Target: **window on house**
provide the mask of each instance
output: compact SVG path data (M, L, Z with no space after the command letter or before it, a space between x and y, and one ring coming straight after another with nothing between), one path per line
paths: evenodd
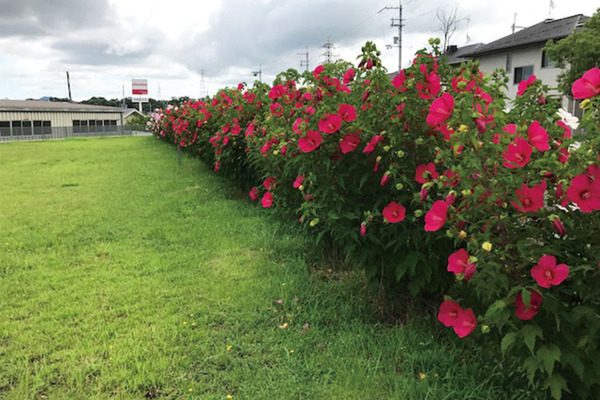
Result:
M528 65L530 66L526 66L518 67L514 68L514 76L513 83L516 84L520 83L521 81L526 80L532 75L533 75L533 65Z
M509 52L506 57L506 66L505 70L507 74L510 74L512 70L512 54Z
M10 121L0 121L0 136L11 136L11 134Z
M556 67L555 63L556 65L555 61L548 57L547 53L544 51L542 51L542 62L541 64L542 68L554 68Z

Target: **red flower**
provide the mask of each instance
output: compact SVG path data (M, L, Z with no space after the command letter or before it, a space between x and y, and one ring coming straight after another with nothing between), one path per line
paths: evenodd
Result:
M427 213L425 217L425 230L429 232L436 231L443 227L447 219L448 204L444 200L439 200L434 203L432 207Z
M364 222L362 223L361 224L360 229L360 233L361 237L365 237L366 235L366 226Z
M440 92L441 88L441 79L435 70L430 73L428 75L424 64L419 67L421 71L425 76L425 85L418 81L416 85L419 97L423 99L433 99Z
M269 97L273 100L277 99L283 96L286 92L286 90L284 86L280 85L277 85L272 87L269 93Z
M272 206L273 202L273 197L272 193L268 192L264 194L261 200L261 205L262 203L263 208L269 208Z
M338 114L341 118L342 120L346 122L350 122L356 119L357 115L356 110L352 105L346 104L341 104L338 108Z
M511 204L521 212L534 212L538 210L543 207L544 203L544 194L546 190L547 186L545 179L540 184L533 186L535 187L530 188L525 184L523 184L520 190L518 188L515 193L519 202L511 201Z
M533 147L540 151L544 151L549 150L548 138L548 134L544 128L540 126L540 121L534 121L529 127L528 131L528 135L529 141Z
M570 127L563 121L561 120L557 120L556 123L558 125L564 130L564 133L562 137L564 139L570 139L572 136L572 131Z
M258 189L257 187L253 187L249 193L250 198L254 201L255 200L257 200L258 196Z
M343 82L345 85L347 84L354 79L355 75L355 70L352 68L350 68L344 73L343 78Z
M342 153L346 154L346 153L354 151L358 146L360 143L359 135L357 134L347 134L342 138L340 142L340 146Z
M476 264L468 261L470 257L465 249L460 249L448 257L448 261L447 270L454 273L456 275L460 274L464 274L465 281L468 281L474 274L476 270Z
M341 126L342 119L339 115L335 114L326 114L319 122L319 131L330 134L335 132L339 130Z
M370 153L374 151L378 143L379 143L383 140L383 136L379 135L374 135L363 151L363 153Z
M390 202L383 210L383 216L386 221L390 223L395 223L403 221L405 217L406 209L401 205L395 202Z
M306 135L298 140L298 145L301 151L306 152L311 152L318 148L323 140L320 133L317 131L308 131Z
M532 148L526 140L518 138L503 152L504 161L502 165L508 168L516 168L525 166L530 160L532 152Z
M517 294L515 302L516 309L515 313L517 317L522 320L529 320L535 316L538 312L540 306L542 302L542 297L537 291L533 290L531 294L529 307L526 307L523 301L521 291Z
M477 323L476 318L471 308L466 310L461 310L458 315L458 317L453 327L454 331L460 339L472 333L476 327Z
M275 102L270 105L270 110L273 115L277 116L281 116L283 113L283 106L280 104Z
M300 175L299 174L293 184L293 187L297 189L298 188L303 184L304 178L304 177Z
M408 89L405 85L406 79L407 79L405 75L405 70L401 70L400 74L399 74L392 79L392 85L400 92L404 92Z
M424 184L430 180L437 179L439 175L436 170L434 163L430 163L426 164L422 164L416 167L415 180L419 183Z
M556 265L556 258L551 255L543 255L538 262L531 270L531 274L540 287L549 288L558 285L564 281L569 276L569 267L565 264Z
M384 174L381 179L380 184L382 186L384 186L388 184L390 179L388 174Z
M454 106L454 100L453 96L448 93L444 93L441 97L433 101L430 107L429 113L426 118L426 122L431 125L440 125L450 118L452 114Z
M567 195L570 201L576 204L582 212L591 212L595 210L600 210L600 177L595 177L595 179L586 174L581 174L573 178L570 186L567 191Z
M263 182L263 186L266 190L270 190L274 187L276 182L276 178L272 177L267 177Z
M526 81L524 80L520 82L518 86L518 90L517 94L518 96L522 96L524 94L528 87L529 87L533 84L536 79L536 75L531 75Z
M314 69L313 74L314 78L318 80L319 79L321 74L324 70L324 69L323 65L319 65Z
M455 302L451 300L446 300L441 303L437 318L441 322L447 327L453 327L458 319L460 312L463 311L459 303Z
M600 94L600 68L594 67L583 74L582 78L578 79L573 83L572 90L573 97L576 99L585 99L594 97Z

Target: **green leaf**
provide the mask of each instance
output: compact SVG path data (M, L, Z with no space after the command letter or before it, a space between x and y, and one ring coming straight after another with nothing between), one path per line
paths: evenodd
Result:
M533 384L535 376L536 371L538 370L540 365L539 361L535 358L531 356L530 356L524 361L523 365L527 373L527 375L529 382Z
M517 334L516 332L510 332L502 338L501 345L501 351L504 358L505 353L512 344L514 344L515 340L516 340Z
M551 395L553 399L561 400L562 390L569 392L566 380L562 376L558 374L554 374L549 378L546 381L544 385L544 389L550 389Z
M583 379L584 369L584 365L580 358L575 355L571 353L565 353L562 357L562 362L571 366L573 370L578 376L582 381Z
M495 316L506 307L506 302L503 300L497 300L489 306L485 314L485 318L486 320L490 320L494 319Z
M561 352L559 348L553 344L541 346L537 352L536 358L541 361L541 362L548 375L552 375L555 362L560 360Z
M535 345L536 337L543 339L543 332L542 328L537 325L527 324L529 325L524 326L521 331L524 339L524 341L527 346L532 354L534 354Z

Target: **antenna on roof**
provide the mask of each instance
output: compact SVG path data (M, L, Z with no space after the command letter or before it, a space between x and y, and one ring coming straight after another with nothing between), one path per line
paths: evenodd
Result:
M518 26L516 25L517 13L515 13L513 23L511 27L512 29L512 34L514 34L516 29L523 29L526 27L522 26Z
M548 18L551 19L552 17L552 10L557 7L555 5L555 4L553 0L549 0L549 11Z
M468 17L466 17L467 24L466 35L466 44L470 43L471 39L469 35L470 17L469 15Z

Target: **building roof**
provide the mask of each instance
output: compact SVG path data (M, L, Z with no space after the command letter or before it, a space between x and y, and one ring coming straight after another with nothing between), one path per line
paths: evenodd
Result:
M468 53L464 53L465 56L478 56L502 51L511 48L516 48L541 43L545 43L549 40L556 40L561 39L569 35L582 26L585 21L590 18L581 14L577 14L569 17L555 20L551 19L547 19L541 22L482 46Z
M450 65L456 65L469 60L465 55L470 54L477 51L477 50L482 47L486 45L482 43L477 43L461 47L449 46L449 47L446 53L447 60Z
M137 109L133 108L127 108L123 110L123 117L126 118L131 115L134 114L138 114L144 116L146 116Z
M7 111L54 112L123 112L123 108L82 104L78 103L56 102L33 100L0 100L0 111Z

